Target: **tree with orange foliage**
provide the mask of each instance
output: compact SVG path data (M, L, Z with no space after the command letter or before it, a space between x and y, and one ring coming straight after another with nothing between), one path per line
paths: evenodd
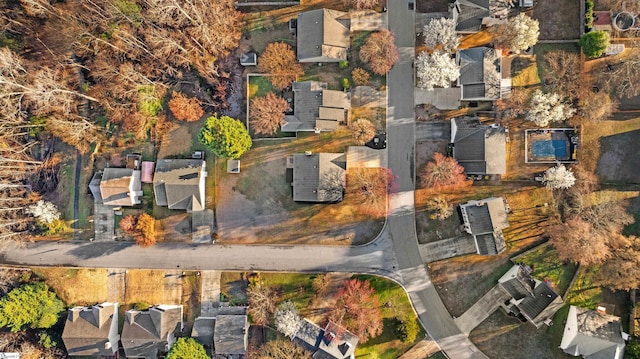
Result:
M171 111L175 118L182 121L193 122L198 121L204 114L199 100L195 98L189 98L179 92L172 92L172 98L168 104Z
M354 203L358 203L361 211L366 214L376 217L384 217L387 212L387 195L395 189L395 177L390 169L384 168L357 168L347 172L347 191L348 195L352 196Z
M420 173L421 182L422 186L426 188L433 187L437 188L447 186L454 186L462 184L465 180L464 169L453 157L447 157L440 153L435 153L431 161L425 165Z
M297 61L296 56L290 45L283 42L269 43L261 56L258 64L258 68L261 72L272 75L268 77L269 80L276 89L281 90L291 85L292 82L296 80L298 76L302 75L304 72L301 65Z
M139 231L135 238L136 244L137 244L143 247L147 247L152 245L156 243L155 230L155 218L148 214L144 213L138 217L138 221L136 227L137 231Z
M360 341L364 342L381 334L383 328L382 315L378 296L367 280L350 279L345 281L341 289L337 292L335 297L337 301L330 316L331 320L339 324L344 326L358 336Z
M137 220L133 215L127 215L122 218L119 222L119 227L124 231L128 233L132 233L136 230Z
M399 54L394 42L394 36L389 30L382 30L373 33L368 37L365 43L360 49L360 59L369 66L370 69L375 73L382 76L388 72L399 58Z
M370 121L366 119L358 119L349 125L353 137L357 145L363 145L370 141L376 134L376 126Z
M273 135L284 122L284 112L290 107L286 100L281 97L277 96L270 91L267 95L251 99L250 104L250 122L252 127L256 134Z

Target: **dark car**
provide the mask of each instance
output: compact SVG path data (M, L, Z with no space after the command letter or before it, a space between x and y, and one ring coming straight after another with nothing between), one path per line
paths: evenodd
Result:
M380 133L375 136L368 142L364 145L373 149L385 149L387 144L386 137L386 133Z

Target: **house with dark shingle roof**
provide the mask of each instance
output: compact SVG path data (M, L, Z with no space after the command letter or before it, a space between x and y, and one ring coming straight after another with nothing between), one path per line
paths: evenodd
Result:
M246 313L242 314L218 314L215 320L215 326L213 338L213 343L216 359L242 359L247 357L248 335L249 324Z
M457 81L457 85L461 88L461 100L468 101L492 101L502 98L503 87L502 68L502 53L500 49L495 49L487 47L477 47L460 50L456 53L456 62L460 68L460 76ZM510 80L505 79L505 88L510 88Z
M453 156L464 169L466 174L506 174L506 132L504 128L497 125L488 126L483 124L475 117L460 117L451 119L451 142L453 146Z
M504 303L500 303L505 309L509 313L521 319L531 322L536 328L540 328L544 324L551 325L551 319L554 315L563 305L563 299L545 282L539 281L531 276L531 269L525 266L516 264L505 274L498 281L498 287L505 291L509 295L510 299Z
M291 340L301 345L302 347L311 352L314 359L341 359L354 358L355 351L358 341L358 337L330 320L324 329L306 319L302 320L300 327Z
M297 23L297 55L298 61L302 63L309 62L336 62L347 60L347 51L350 45L350 20L347 13L335 10L327 9L317 9L298 14Z
M62 339L69 356L73 357L78 356L90 356L96 358L112 358L117 356L118 350L118 342L120 338L118 334L118 303L112 303L107 302L89 307L76 307L69 309L62 335Z
M293 200L299 202L338 202L343 199L346 180L346 157L344 153L314 153L309 152L304 154L295 154L292 156L293 178L292 186L293 188Z
M476 247L477 253L481 255L495 255L501 253L506 247L502 229L509 227L504 199L493 197L481 200L473 200L464 204L460 204L460 210L462 215L465 231L473 236Z
M629 336L622 331L621 319L616 316L606 314L572 305L569 310L560 347L564 352L573 356L581 356L586 359L622 359L624 355L625 339Z
M138 358L155 359L161 354L168 352L170 348L176 340L176 335L183 330L183 309L181 305L160 305L152 307L145 311L130 310L125 313L125 320L122 332L121 342L127 358Z
M293 99L293 115L285 115L285 121L281 128L282 132L316 131L335 131L340 123L345 123L348 111L351 107L350 100L350 93L341 91L331 90L327 90L327 84L316 81L306 81L292 83Z
M185 210L189 212L203 211L205 208L205 181L207 176L206 167L206 161L199 159L159 159L156 164L155 175L154 173L153 184L156 204L159 206L165 206L170 209L181 210Z
M497 20L503 19L507 17L511 8L513 7L514 0L455 0L450 6L450 15L456 22L456 32L463 34L471 34L480 31L484 25L488 25Z

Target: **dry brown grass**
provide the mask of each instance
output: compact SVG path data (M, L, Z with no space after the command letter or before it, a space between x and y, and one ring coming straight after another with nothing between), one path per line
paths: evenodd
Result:
M289 19L297 17L298 13L315 9L324 8L328 8L336 10L345 11L349 10L345 0L300 0L300 5L290 6L264 11L254 11L247 14L244 18L245 28L251 31L259 29L264 29L269 30L279 24L286 23Z
M162 271L132 269L127 272L126 277L125 302L131 304L139 302L146 302L152 304L158 304L163 302L164 294L164 272Z
M46 284L53 289L62 300L68 305L91 305L106 301L107 297L107 270L103 269L85 269L63 268L32 268L34 274L40 277L44 278Z
M492 42L493 38L492 34L486 29L485 29L476 33L467 35L462 37L460 44L459 49L464 49L482 46L488 45Z
M582 127L581 135L582 145L579 160L586 169L591 172L595 172L601 152L601 139L633 131L640 130L640 118L621 121L601 121L596 123L590 122L585 122ZM628 150L633 151L633 149Z

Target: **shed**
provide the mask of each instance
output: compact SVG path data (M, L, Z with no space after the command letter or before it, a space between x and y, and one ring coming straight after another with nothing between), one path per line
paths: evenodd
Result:
M245 53L240 56L240 64L243 66L256 66L257 64L257 54L254 52L248 52L250 53Z
M142 163L142 167L141 182L144 183L152 183L153 181L154 169L155 165L154 162L147 161L143 161Z
M227 173L240 173L240 160L228 160L227 163Z

